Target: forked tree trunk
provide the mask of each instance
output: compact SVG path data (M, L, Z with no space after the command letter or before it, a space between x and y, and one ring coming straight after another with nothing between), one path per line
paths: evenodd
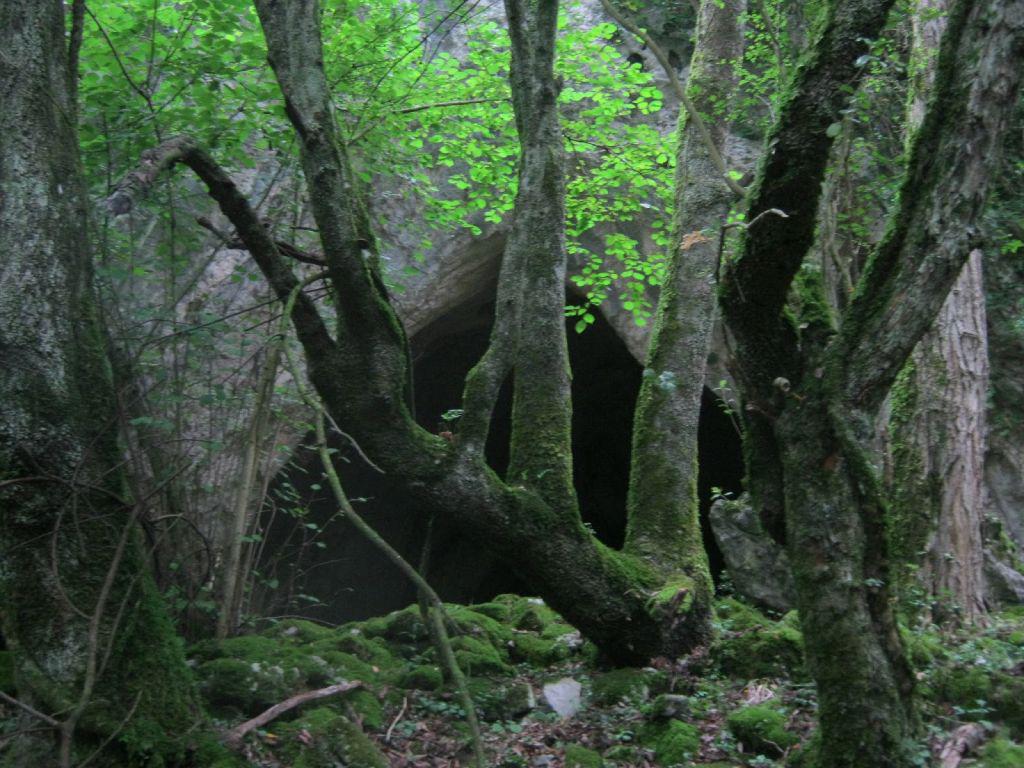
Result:
M522 152L515 221L502 268L494 330L488 351L467 379L462 422L450 443L417 427L408 410L408 344L383 286L361 193L332 112L330 93L323 71L319 4L256 0L270 59L285 99L286 110L299 139L306 181L338 310L337 331L332 337L313 302L300 293L291 318L305 351L310 379L331 415L394 480L409 489L425 512L448 516L500 557L612 658L623 663L641 663L657 655L678 656L706 639L680 619L695 605L693 581L669 580L655 562L604 548L582 524L571 480L569 379L564 331L564 184L553 65L557 7L555 0L507 3L513 54L511 83ZM107 203L115 213L125 213L161 172L175 163L187 164L203 179L279 298L285 301L299 283L268 233L230 179L202 149L183 136L145 154L141 168L127 177ZM498 479L484 462L483 447L497 391L510 374L515 384L511 462L507 481Z
M1020 89L1020 58L1024 53L1024 1L1016 0L965 1L954 4L938 65L934 99L913 146L899 205L887 235L870 258L834 337L823 293L801 285L804 316L798 326L781 312L811 241L818 193L829 145L819 139L838 118L843 94L856 79L851 39L875 37L884 18L885 3L837 3L831 7L815 51L799 71L793 98L784 106L752 202L752 215L774 206L793 213L790 218L747 237L739 257L728 268L722 307L737 341L746 404L780 458L790 558L793 565L808 663L818 687L822 765L831 768L873 768L911 765L908 748L916 732L911 671L903 653L893 612L885 527L886 507L868 449L878 408L911 351L932 324L978 237L978 224L1004 132ZM814 93L818 109L808 110L804 99ZM860 35L846 35L857 18Z
M139 507L124 501L113 390L92 283L85 186L78 151L74 86L83 7L77 2L75 32L69 45L65 29L65 8L61 0L1 0L0 7L0 355L4 369L0 379L0 614L4 639L14 654L16 697L50 720L19 711L25 731L12 748L12 765L73 764L111 737L107 750L116 753L119 743L151 743L153 760L171 763L184 756L185 745L175 737L188 732L196 716L193 684L172 627L147 570L135 522Z
M899 579L910 592L916 583L930 596L931 617L938 621L975 621L986 612L982 529L985 505L986 402L989 383L987 336L982 253L973 252L943 305L932 329L920 341L892 398L896 408L891 417L891 446L893 462L891 532L895 561L901 566L920 566L920 572ZM935 66L947 8L946 0L928 0L916 7L912 17L913 33L911 99L908 111L908 133L911 138L923 119L935 74Z

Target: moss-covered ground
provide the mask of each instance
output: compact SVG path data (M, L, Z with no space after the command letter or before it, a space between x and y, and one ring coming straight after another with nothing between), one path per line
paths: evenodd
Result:
M804 664L798 615L769 616L731 597L717 601L716 639L710 648L683 660L654 659L645 669L613 669L603 664L600 654L541 600L505 595L483 605L450 606L452 641L480 715L490 765L505 768L611 768L615 766L813 766L815 697ZM457 694L443 673L417 606L335 629L297 620L277 622L256 633L223 641L204 641L190 648L189 657L215 727L225 731L294 694L356 679L362 686L336 697L314 700L248 735L242 752L229 752L214 740L197 738L190 765L238 768L249 766L309 768L472 765L467 730ZM986 741L960 765L995 768L1024 765L1024 610L993 615L984 630L946 631L925 627L904 634L919 679L924 725L919 749L923 766L932 765L937 749L956 727L973 722L986 730ZM568 679L569 692L579 683L579 711L568 717L557 715L546 696L545 685Z
M718 600L715 642L709 649L686 660L655 660L645 669L613 669L603 664L598 651L539 600L504 595L480 606L449 606L456 656L469 677L492 766L535 768L638 766L813 766L814 691L804 667L798 616L769 617L735 599ZM442 670L416 606L386 616L331 629L298 619L279 622L255 634L193 646L190 657L209 708L218 725L227 728L298 692L358 679L364 687L340 697L313 702L250 734L242 758L217 762L218 768L243 765L317 767L471 765L471 752L459 699ZM995 615L986 628L965 632L920 628L904 636L918 672L924 725L919 747L924 765L953 730L971 721L986 729L988 739L960 765L994 768L1021 765L1024 739L1024 612ZM560 717L546 701L544 685L567 678L580 684L579 711L570 717Z

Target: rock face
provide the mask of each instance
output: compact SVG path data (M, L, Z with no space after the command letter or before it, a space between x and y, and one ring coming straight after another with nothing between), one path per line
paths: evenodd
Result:
M788 611L794 604L794 587L788 559L782 547L770 538L753 508L742 499L736 500L719 499L712 506L710 514L711 526L716 540L721 550L733 584L737 591L760 606L782 612Z

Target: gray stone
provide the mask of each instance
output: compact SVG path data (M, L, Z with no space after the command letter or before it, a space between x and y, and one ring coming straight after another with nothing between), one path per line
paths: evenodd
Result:
M764 529L754 509L742 497L737 500L718 499L711 507L710 520L712 530L725 560L729 575L736 590L745 597L760 606L782 612L790 610L794 606L795 590L788 559L783 548L771 538Z

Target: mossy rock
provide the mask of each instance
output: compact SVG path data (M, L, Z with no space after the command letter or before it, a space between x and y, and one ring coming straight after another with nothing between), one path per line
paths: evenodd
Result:
M191 764L198 766L208 766L212 768L245 768L250 764L231 751L218 739L211 734L203 734L190 749L191 755Z
M660 694L644 707L645 716L649 719L658 720L680 719L689 716L692 709L690 697L674 694Z
M387 768L389 762L368 737L353 723L329 708L323 707L308 711L300 718L279 728L280 746L279 752L285 763L295 768Z
M985 747L981 754L981 759L978 764L978 768L1019 768L1024 765L1024 747L1005 738L999 737L990 741Z
M263 636L281 642L281 641L296 644L309 644L322 640L330 639L336 636L337 630L333 628L324 626L307 620L297 619L291 619L284 621L280 621L259 634Z
M662 766L683 765L699 752L701 742L700 733L696 726L677 720L661 723L651 723L644 726L640 733L640 740L643 745L653 750L656 762Z
M361 629L367 637L382 637L396 644L415 644L429 642L429 631L423 622L417 605L411 605L406 608L381 617L373 618L361 623Z
M446 610L459 635L466 635L486 640L496 647L506 647L512 636L510 628L491 616L477 611L469 607L454 605L446 605Z
M772 705L762 704L742 708L730 714L727 719L727 727L746 750L772 757L779 757L790 747L798 742L797 736L785 730L786 716Z
M220 658L203 663L197 669L200 691L209 705L216 710L236 711L252 716L285 698L300 685L297 677L288 679L283 668L267 666L234 658Z
M628 766L632 766L640 763L642 756L640 749L637 746L628 744L618 744L607 749L604 755L605 759L616 764L624 764Z
M444 683L444 677L440 668L435 665L422 664L409 666L397 676L396 684L404 689L411 689L429 691L436 691L442 688Z
M565 747L564 760L564 764L565 768L603 768L605 763L601 755L597 752L579 745L569 745Z
M510 675L513 671L507 660L507 652L500 650L485 640L464 635L452 639L451 643L457 663L465 675L478 676L484 675L503 676Z
M629 668L622 668L609 671L596 676L592 681L591 696L592 702L600 706L613 706L621 702L640 703L647 700L654 689L663 681L661 675L653 670Z
M722 672L728 675L747 680L768 677L789 677L796 680L808 679L804 664L803 641L796 612L791 612L775 623L755 609L734 600L720 601L717 609L723 632L713 648L712 654Z
M356 689L344 694L339 700L346 707L350 708L352 713L356 715L365 729L378 730L384 725L385 717L384 709L376 695L368 689Z
M514 634L509 649L510 658L516 662L521 662L539 667L543 667L563 661L571 657L573 652L569 645L557 639L547 639L528 632L519 632Z
M530 684L516 682L504 683L483 679L472 679L468 683L470 693L481 719L489 722L515 720L525 715L536 707L536 699Z
M336 631L328 638L322 639L316 643L316 647L321 648L331 647L335 650L351 654L361 660L371 665L376 666L384 672L400 666L401 662L391 651L386 642L380 638L367 637L359 627L350 625Z
M490 602L469 606L471 610L477 613L482 614L504 624L509 624L511 616L511 610L509 604L498 602Z

